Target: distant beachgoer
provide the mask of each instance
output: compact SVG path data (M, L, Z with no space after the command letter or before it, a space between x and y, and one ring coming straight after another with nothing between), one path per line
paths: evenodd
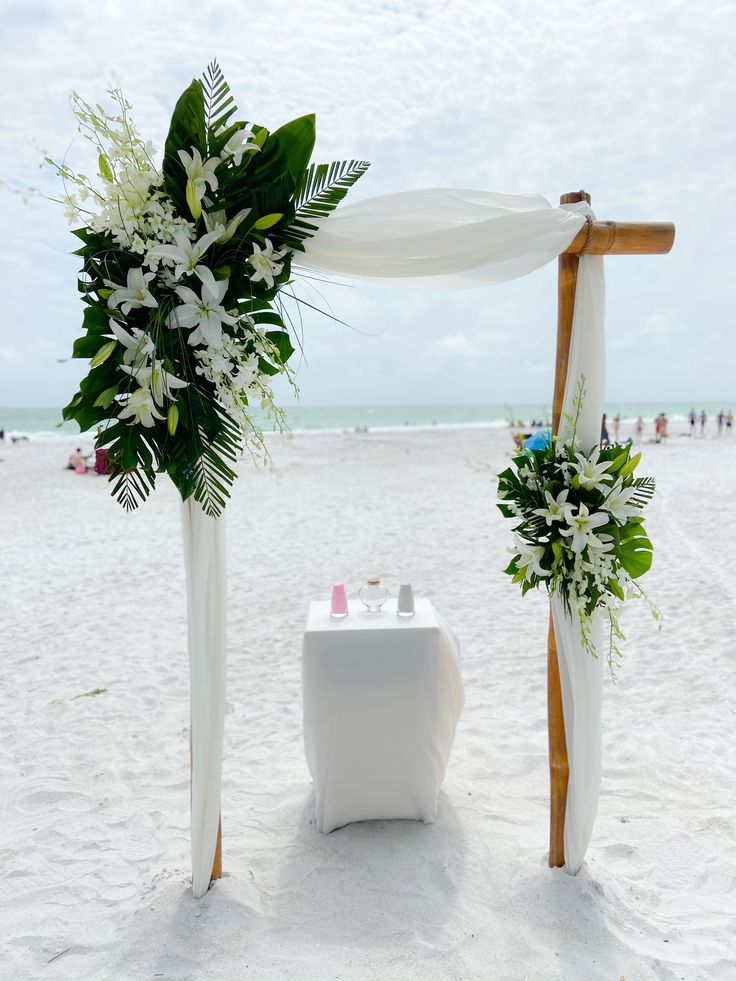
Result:
M705 426L707 421L707 416L705 410L701 410L700 419L700 425L701 437L705 436L704 435Z
M617 444L619 441L620 431L621 417L619 412L614 418L614 440Z
M643 436L644 428L644 422L643 418L640 414L636 420L635 429L635 433L637 440L641 440Z
M69 457L67 469L73 470L76 472L86 472L87 468L86 458L79 446Z
M724 413L722 409L717 416L717 432L719 437L721 435L724 423Z
M610 445L609 435L607 427L607 416L605 412L602 417L601 428L601 435L600 442L603 447Z
M690 435L694 436L696 427L697 417L695 409L691 408L688 418L689 422Z
M726 416L725 421L726 425L727 435L731 435L734 420L733 413L730 409Z
M660 413L660 435L662 440L666 440L668 436L668 421L667 417L665 413Z
M3 442L5 437L4 430L0 430L0 442Z

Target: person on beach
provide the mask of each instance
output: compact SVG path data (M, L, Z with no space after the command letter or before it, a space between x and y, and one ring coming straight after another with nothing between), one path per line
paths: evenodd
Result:
M617 412L616 416L614 418L614 442L618 443L620 441L619 439L621 419L620 413Z
M717 416L717 432L718 436L721 436L724 423L724 413L722 409Z
M726 429L727 435L731 435L733 426L733 414L732 410L729 410L725 418Z
M67 468L76 472L86 472L87 468L86 458L79 447L70 455Z
M601 430L601 437L600 441L602 448L610 445L609 435L607 427L607 416L605 412L602 417Z
M700 425L701 437L704 437L704 433L705 427L707 420L707 416L705 410L701 410L700 419Z
M635 435L637 440L639 441L643 438L644 428L644 422L643 418L640 414L636 420L635 429Z
M691 437L695 435L695 431L697 419L696 411L693 406L691 409L688 417L689 421L689 431Z

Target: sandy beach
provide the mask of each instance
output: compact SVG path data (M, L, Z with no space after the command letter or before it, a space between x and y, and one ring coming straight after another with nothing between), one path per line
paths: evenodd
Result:
M189 887L188 676L179 498L166 478L144 508L127 516L111 498L105 479L61 469L77 441L0 445L0 739L1 821L0 974L2 981L255 979L259 981L451 981L733 981L736 977L736 793L734 669L736 665L736 534L728 517L736 488L736 437L690 439L673 429L667 445L643 444L640 471L659 480L647 523L657 551L645 587L664 617L660 630L643 603L632 603L624 617L625 657L616 684L604 682L602 796L587 863L577 878L547 867L548 803L546 700L547 601L540 594L523 599L502 572L511 533L495 507L495 473L506 465L511 445L508 430L468 429L300 435L270 441L277 474L244 466L228 511L229 677L223 784L224 877L198 902ZM313 796L302 749L300 655L307 606L342 579L352 593L372 573L394 588L406 579L444 615L461 641L466 700L435 824L368 821L322 836L313 827Z

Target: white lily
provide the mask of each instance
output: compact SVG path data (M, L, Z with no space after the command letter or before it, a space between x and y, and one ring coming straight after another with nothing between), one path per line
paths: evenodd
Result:
M164 399L173 400L172 390L184 388L188 383L178 378L174 375L164 370L161 361L155 360L152 365L143 367L122 365L121 370L131 375L142 388L150 388L155 403L161 407L164 403Z
M155 424L155 420L163 420L165 417L157 412L151 390L147 387L142 387L130 394L124 408L119 413L119 419L131 419L131 424L139 423L148 428L152 428Z
M208 232L193 243L189 239L185 231L178 231L175 236L175 245L165 245L157 246L149 251L149 255L164 258L174 263L174 275L177 280L186 274L195 274L214 294L217 288L215 279L210 269L199 262L212 244L218 240L220 232L216 231Z
M519 554L517 561L517 566L519 571L523 571L525 580L530 582L533 573L542 578L550 577L551 571L543 568L540 563L545 551L544 546L534 546L515 535L515 547Z
M241 128L232 134L221 151L222 159L232 158L234 165L239 166L246 151L258 151L260 148L255 140L254 134L248 129Z
M127 287L121 287L110 281L105 281L107 286L114 290L108 300L108 306L113 309L120 305L122 312L126 315L134 308L146 307L153 308L158 307L158 302L148 289L148 285L155 276L153 272L144 272L143 267L129 269L127 276Z
M604 543L594 535L594 529L608 523L609 516L601 512L590 513L588 507L581 502L578 509L578 514L571 516L568 520L569 527L560 529L560 535L568 537L573 536L570 544L571 550L576 553L580 553L589 545L595 548L602 548Z
M577 473L580 487L588 490L592 490L605 485L613 479L611 475L606 473L612 465L612 461L599 463L600 448L595 446L589 457L585 457L582 453L575 453L576 463L569 463L568 467Z
M124 349L123 360L125 365L143 366L155 352L155 346L149 334L138 328L131 328L130 333L122 328L118 322L111 317L109 321L111 330Z
M278 261L285 255L287 250L280 252L275 251L270 240L266 238L263 250L257 243L253 243L253 253L248 260L255 271L251 278L252 282L264 281L269 288L274 287L274 277L282 271L284 265Z
M231 240L233 236L242 222L253 209L243 209L228 222L224 211L204 212L203 215L205 225L207 232L218 233L217 241L224 244Z
M573 511L573 505L567 502L568 489L563 489L555 499L549 491L545 491L545 496L548 506L547 508L540 508L533 511L534 514L545 518L547 525L551 526L555 521L568 523Z
M227 313L221 304L229 286L229 280L214 281L214 290L204 283L199 296L188 287L180 286L176 287L176 293L184 302L169 315L169 326L180 327L192 330L187 340L190 345L203 344L208 347L221 348L223 343L222 324L235 324L236 318Z
M207 185L214 191L218 189L218 180L215 173L216 168L221 162L220 157L213 157L203 162L200 152L193 146L191 154L179 149L178 154L187 175L187 199L195 221L201 212L201 205L199 205L206 193Z
M611 515L615 519L623 524L629 517L641 516L641 508L630 502L636 491L635 487L624 488L620 480L614 486L610 493L606 498L602 505Z

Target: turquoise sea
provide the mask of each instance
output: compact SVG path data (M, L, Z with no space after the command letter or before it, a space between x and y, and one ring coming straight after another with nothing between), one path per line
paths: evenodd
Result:
M527 426L533 421L547 421L551 413L550 406L542 403L525 404L378 406L297 406L287 409L288 424L293 432L348 431L359 429L391 430L409 427L502 427L520 419ZM79 432L76 423L61 423L61 409L45 407L0 408L0 430L4 430L6 437L23 435L35 440L51 440L73 436ZM721 411L736 409L736 397L731 404L720 402L690 403L674 401L653 402L611 402L605 407L610 420L619 412L623 420L634 420L640 415L649 421L662 411L674 422L684 420L693 406L699 414L703 408L711 421Z

